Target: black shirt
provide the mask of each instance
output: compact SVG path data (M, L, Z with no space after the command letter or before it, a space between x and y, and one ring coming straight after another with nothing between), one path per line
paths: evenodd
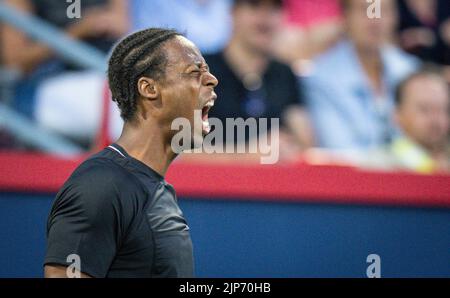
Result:
M300 88L300 80L294 75L289 66L274 60L270 61L260 81L260 84L254 88L248 88L234 72L228 64L222 51L218 53L204 56L212 74L217 77L219 83L215 90L218 97L213 108L209 113L209 117L217 118L221 120L225 129L225 124L226 118L241 118L245 119L252 118L258 119L263 118L267 118L270 125L270 118L280 118L280 125L283 125L283 113L290 105L303 105L304 101Z
M47 232L48 243L45 264L72 265L67 260L68 255L75 254L80 257L80 271L94 277L193 277L193 254L189 228L177 203L177 199L173 187L166 182L163 177L141 162L131 157L118 144L113 144L82 163L65 183L57 195L48 219Z
M449 45L445 43L441 35L441 27L443 23L450 19L450 9L449 0L437 0L436 15L436 19L434 23L425 23L419 19L419 18L414 12L410 10L407 4L403 0L399 2L400 19L399 30L402 31L413 28L426 28L433 32L435 40L434 45L428 47L424 46L408 49L406 49L408 52L417 56L421 59L427 61L441 64L450 65L450 52Z

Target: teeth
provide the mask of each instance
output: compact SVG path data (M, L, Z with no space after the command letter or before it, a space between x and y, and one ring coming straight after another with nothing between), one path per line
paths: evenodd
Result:
M214 105L214 101L208 101L205 106L209 107L213 107Z
M203 124L203 130L207 132L208 133L209 133L211 128L210 127L209 122L208 120L204 120L202 124Z

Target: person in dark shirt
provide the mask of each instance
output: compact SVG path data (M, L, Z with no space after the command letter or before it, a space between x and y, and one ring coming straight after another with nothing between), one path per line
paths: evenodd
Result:
M216 91L219 97L225 99L221 102L217 102L216 109L212 110L210 115L225 121L226 118L236 118L241 117L245 119L250 117L259 118L279 118L283 121L283 112L289 107L303 104L296 78L289 67L274 60L269 61L267 67L261 77L255 77L257 86L254 88L241 80L233 71L227 61L224 52L220 52L212 55L204 55L213 73L219 78L221 78L221 84L217 87Z
M122 0L84 0L80 2L80 18L69 18L68 12L73 4L66 1L42 0L3 0L6 4L20 11L34 16L59 29L69 37L84 42L106 54L118 39L127 33L129 29L126 2ZM39 86L49 79L63 74L69 71L73 72L82 73L82 68L78 67L57 55L52 49L45 44L35 40L26 34L15 28L6 24L0 24L0 59L3 67L10 71L17 72L19 76L18 80L14 87L14 94L12 100L12 106L19 112L31 119L35 120L36 96Z
M215 91L221 99L209 116L220 119L224 124L227 118L256 118L278 118L283 132L290 137L291 142L301 146L308 147L314 144L308 118L303 108L304 102L300 86L300 81L293 73L290 67L274 59L272 55L272 47L282 19L282 1L274 0L235 0L232 8L233 32L230 42L222 51L204 56L213 73L217 76L221 83ZM224 132L224 138L227 143L236 139L228 140L226 132ZM252 136L246 134L246 142L251 141ZM286 148L286 143L280 146Z
M409 52L416 55L424 61L442 64L449 66L450 62L450 4L448 0L399 0L400 22L400 42L404 49Z
M47 251L44 263L46 277L80 276L85 277L192 277L194 273L192 245L188 225L178 205L174 189L164 179L165 173L178 152L171 146L171 140L177 132L171 129L171 123L176 119L188 119L190 123L199 122L204 124L199 128L191 124L193 145L209 132L208 113L216 98L214 88L218 83L217 79L211 74L205 61L195 45L174 30L153 28L134 33L121 41L114 49L109 62L108 77L113 99L119 106L124 123L122 134L117 141L81 164L68 179L57 195L48 219L47 234ZM195 113L199 109L203 113Z

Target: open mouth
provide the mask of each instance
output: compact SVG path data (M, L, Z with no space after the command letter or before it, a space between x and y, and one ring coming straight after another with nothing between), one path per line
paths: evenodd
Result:
M208 117L209 110L214 106L214 100L209 100L204 106L202 109L202 129L204 134L208 134L211 130Z

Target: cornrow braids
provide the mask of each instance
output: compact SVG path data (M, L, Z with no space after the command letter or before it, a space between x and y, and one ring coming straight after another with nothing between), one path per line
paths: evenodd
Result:
M158 28L151 28L133 33L122 40L115 46L110 57L108 67L108 80L112 95L112 99L116 102L121 112L121 116L125 122L134 118L137 108L137 83L141 75L144 75L158 80L163 78L165 73L164 69L167 62L165 54L160 50L163 43L176 36L182 35L175 30Z

